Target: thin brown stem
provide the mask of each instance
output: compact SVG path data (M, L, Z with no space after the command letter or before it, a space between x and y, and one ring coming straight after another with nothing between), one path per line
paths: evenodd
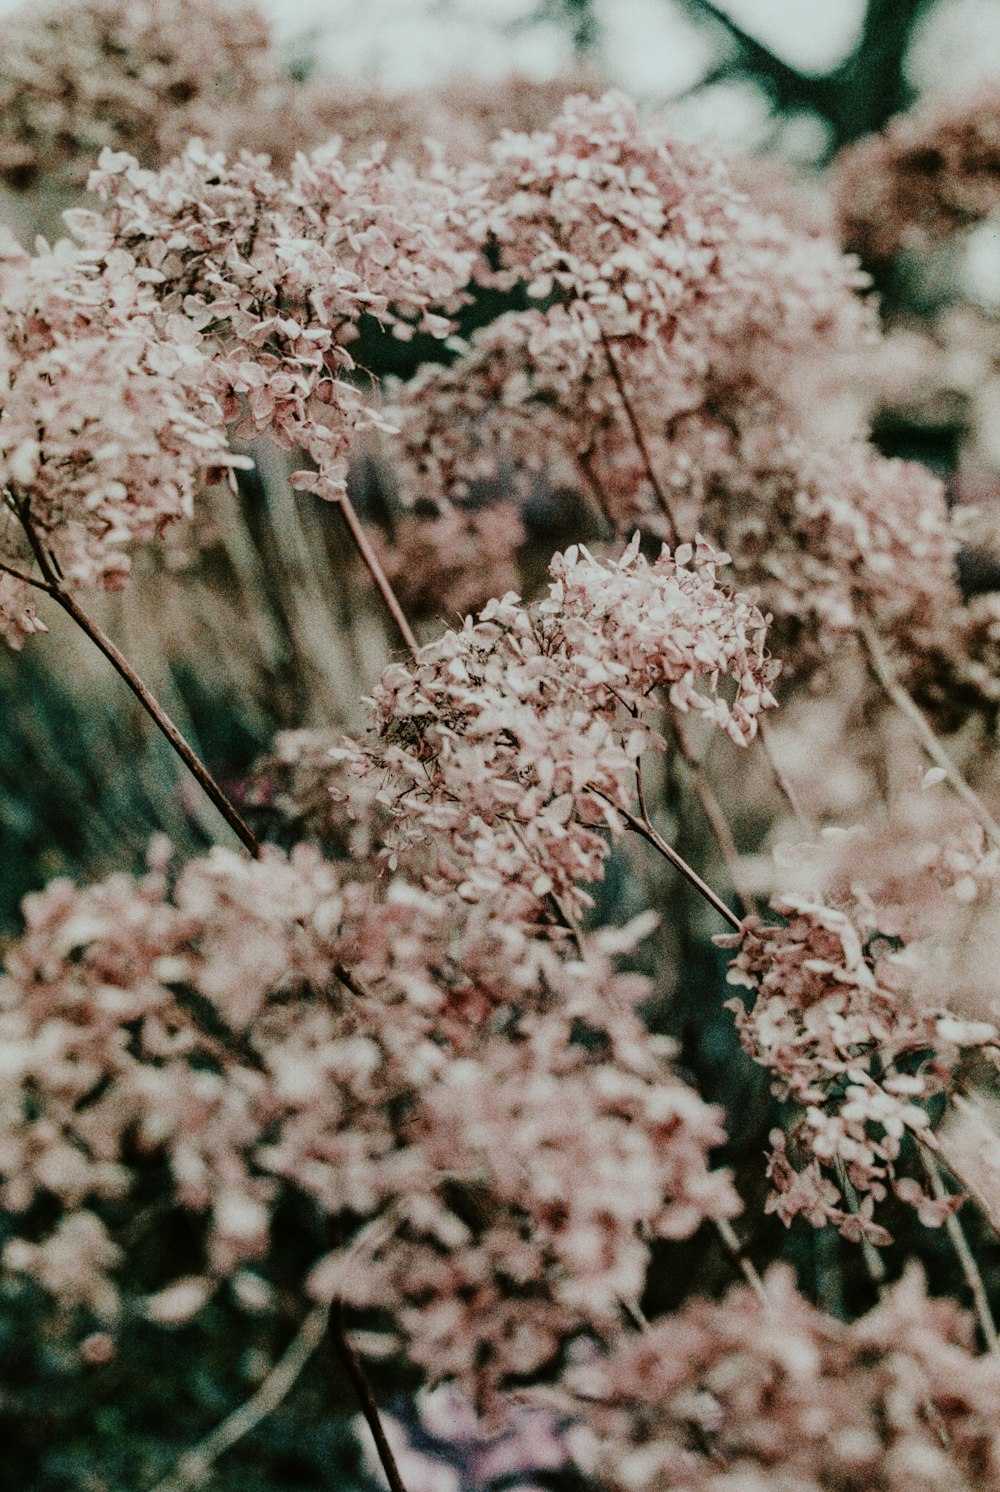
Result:
M259 841L157 699L117 647L96 622L79 604L65 585L36 531L24 504L17 506L16 511L53 600L69 615L109 661L253 858L260 858L261 848Z
M993 1352L1000 1350L996 1327L981 1274L960 1222L955 1212L949 1212L945 1219L945 1227L971 1295L975 1314L988 1349ZM944 1184L936 1159L923 1144L920 1148L921 1161L935 1198L941 1201L951 1200L951 1196Z
M797 791L778 761L774 746L770 724L761 715L758 719L758 736L768 761L775 784L788 803L803 831L812 836L815 830L812 820L803 805Z
M742 1275L745 1281L762 1303L767 1303L766 1289L759 1273L754 1265L745 1255L739 1238L729 1221L724 1219L717 1219L713 1225L727 1253Z
M632 830L640 835L670 861L700 894L735 931L742 932L743 925L741 920L676 850L659 835L647 818L641 818L614 803L602 793L594 789L597 795L622 817Z
M355 509L346 493L337 501L352 539L382 598L410 654L415 658L419 651L419 645L390 582L384 571L376 553L365 532Z
M598 321L598 333L611 376L619 396L651 486L661 509L668 521L670 542L675 545L679 542L679 532L670 499L656 471L650 449L609 338Z
M328 1330L337 1354L354 1391L371 1434L391 1492L407 1492L384 1430L377 1405L368 1379L347 1337L342 1303L336 1299L329 1308Z
M48 594L52 594L51 586L45 581L22 572L16 568L0 560L0 572L4 573L18 581Z
M38 536L25 505L19 504L15 509L45 581L45 587L54 600L81 628L113 666L252 856L258 859L263 851L260 843L153 694L111 640L68 591L53 561ZM372 1432L392 1492L406 1492L384 1433L370 1384L344 1333L342 1305L337 1301L330 1307L329 1320L335 1346L348 1374L364 1416ZM352 993L359 988L346 968L337 965L336 974Z
M863 621L857 626L870 671L891 701L910 723L918 740L929 758L943 771L952 788L975 816L995 845L1000 846L1000 826L977 794L965 779L942 745L920 708L896 675L891 662L876 631L870 623Z
M739 852L733 839L726 815L703 766L692 750L679 720L673 720L672 729L679 752L692 773L695 788L728 870L733 887L747 916L757 916L759 912L756 902L743 885Z

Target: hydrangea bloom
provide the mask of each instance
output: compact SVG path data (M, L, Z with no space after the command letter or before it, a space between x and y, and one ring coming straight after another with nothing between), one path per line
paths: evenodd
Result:
M347 453L356 432L385 423L350 375L355 369L347 345L364 315L405 336L418 328L441 336L451 323L431 310L452 303L469 276L473 257L456 184L442 166L418 176L405 163L388 167L377 157L348 166L334 145L294 159L287 180L273 173L265 158L245 156L230 162L193 141L182 156L158 173L140 169L131 156L105 152L89 186L109 204L102 215L80 210L66 216L94 256L127 250L155 283L163 317L177 339L189 338L211 356L210 386L221 397L228 419L242 418L247 435L267 433L282 447L305 451L314 466L293 476L293 485L334 500L344 492Z
M277 80L279 70L268 23L254 0L46 0L41 4L23 5L4 20L4 45L0 69L0 180L17 190L61 176L82 187L101 149L128 150L146 164L157 164L183 147L192 135L215 137L215 120Z
M972 1352L972 1321L951 1302L929 1299L920 1269L912 1268L872 1312L850 1326L820 1312L797 1292L789 1271L775 1270L767 1278L765 1302L741 1287L719 1302L696 1301L639 1335L624 1336L609 1356L579 1367L567 1377L580 1423L567 1433L575 1459L605 1492L657 1492L668 1486L699 1492L842 1492L902 1492L933 1485L969 1492L989 1492L1000 1475L1000 1359Z
M32 258L7 245L0 268L0 318L3 328L3 368L0 401L0 480L7 496L0 536L0 561L28 570L34 562L17 514L26 518L70 585L115 587L123 583L130 567L129 547L158 538L169 523L190 514L197 490L246 460L229 453L221 408L206 385L207 357L191 340L160 333L155 315L155 299L144 276L123 251L109 254L100 267L65 242ZM5 574L0 592L0 630L14 648L38 626L29 587Z
M505 286L520 281L539 299L538 309L510 312L476 333L453 364L424 370L399 392L391 414L401 430L400 463L404 494L461 505L484 484L515 493L519 473L545 473L551 482L578 490L615 534L640 524L650 532L701 531L732 555L738 582L757 585L779 622L782 654L800 669L833 652L863 615L917 653L958 598L954 569L956 547L941 483L916 465L884 460L867 442L866 412L856 386L856 351L878 346L873 311L856 294L864 278L813 223L801 228L739 192L720 161L641 126L625 100L611 94L602 100L571 99L547 132L505 138L493 148L483 220L496 270L479 269L480 277Z
M810 889L803 856L794 859L800 889L774 897L770 905L784 920L777 926L748 921L743 936L719 941L738 948L728 979L751 993L750 1007L731 1001L743 1048L774 1075L776 1092L791 1103L790 1149L782 1131L773 1131L769 1171L774 1191L768 1205L788 1223L800 1213L816 1226L833 1222L846 1236L884 1243L890 1240L872 1214L891 1186L899 1198L916 1206L924 1223L940 1223L948 1207L931 1200L916 1181L896 1169L907 1134L920 1145L935 1147L927 1101L953 1090L963 1062L976 1050L1000 1060L1000 1037L994 1024L965 1016L948 999L937 941L967 923L977 902L986 903L995 889L1000 856L984 846L983 830L973 820L929 823L897 817L881 828L853 831L819 856L821 870ZM845 1210L845 1184L862 1199L856 1212Z
M653 696L662 689L674 708L703 714L742 746L754 738L759 712L775 703L769 687L777 670L765 650L766 620L749 598L722 589L715 570L725 559L706 545L686 546L649 564L639 550L638 535L619 561L599 561L581 547L553 558L548 597L528 609L512 594L489 604L478 619L422 648L414 664L387 669L373 699L371 718L378 735L353 753L362 769L384 782L378 800L398 819L398 846L430 837L437 851L436 879L468 898L505 897L511 910L523 916L552 892L573 911L588 904L581 884L598 879L609 847L600 826L621 827L616 808L628 809L634 796L636 763L645 749L660 744L651 713Z
M172 890L162 867L136 883L123 875L82 891L60 881L26 903L27 932L10 950L0 985L0 1025L6 1057L0 1082L0 1170L3 1205L23 1219L4 1256L7 1266L32 1273L63 1302L115 1319L120 1255L112 1229L151 1159L165 1168L167 1210L198 1221L204 1254L201 1274L162 1281L142 1307L152 1319L176 1322L197 1312L220 1282L267 1258L273 1205L291 1190L312 1202L319 1255L327 1218L343 1242L316 1262L309 1289L379 1313L428 1376L455 1375L482 1401L507 1380L531 1376L558 1355L565 1338L586 1327L604 1334L643 1289L650 1237L688 1237L708 1218L732 1216L740 1207L727 1173L709 1169L709 1153L723 1138L718 1116L673 1072L670 1043L650 1039L633 1007L649 990L645 980L613 972L612 958L635 934L597 935L574 950L481 910L395 882L381 896L302 848L288 859L272 851L255 863L218 851L185 867Z
M988 216L1000 203L1000 88L995 82L983 83L970 94L932 99L911 113L899 116L883 134L869 137L843 152L836 165L836 195L844 241L852 248L875 260L890 259L900 248L942 237Z

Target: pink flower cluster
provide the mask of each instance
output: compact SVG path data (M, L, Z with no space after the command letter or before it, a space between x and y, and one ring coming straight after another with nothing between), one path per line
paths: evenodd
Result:
M422 648L414 665L388 668L374 695L370 718L377 735L362 747L349 748L362 769L382 784L377 800L397 819L396 849L433 844L431 884L454 888L468 900L504 898L512 915L529 916L552 894L572 913L590 904L582 885L600 878L609 847L601 828L621 829L619 813L634 801L637 762L646 749L660 745L654 712L660 690L677 710L699 712L743 746L755 737L759 712L776 703L769 689L778 667L765 652L766 620L750 599L722 589L715 570L726 559L701 542L647 562L636 537L619 561L600 561L576 546L551 561L548 597L528 608L512 594L489 604L478 619Z
M738 948L728 980L750 992L750 1006L731 1001L744 1050L773 1074L775 1091L792 1105L788 1144L783 1130L773 1131L769 1171L773 1191L768 1206L787 1223L801 1213L816 1227L832 1222L846 1237L884 1244L890 1236L874 1219L875 1206L891 1188L898 1198L915 1206L926 1225L938 1225L954 1203L933 1201L914 1178L899 1170L905 1137L930 1150L936 1148L927 1101L954 1091L962 1066L974 1052L1000 1061L1000 1037L993 1023L965 1017L950 999L940 949L994 894L1000 867L999 852L985 848L983 832L975 821L917 814L837 837L817 854L816 891L784 892L770 902L782 925L748 921L741 936L718 941ZM800 888L809 875L803 855L792 859Z
M95 256L126 250L154 282L165 323L176 339L190 341L210 356L209 386L222 400L226 415L246 436L268 434L282 447L304 451L314 465L293 475L293 486L336 500L344 490L347 454L357 432L385 425L376 407L350 376L356 369L348 349L362 315L372 318L402 337L418 330L444 336L452 324L431 308L454 305L473 263L457 181L441 166L419 176L406 164L387 166L377 157L348 166L334 145L294 159L287 179L274 175L265 159L245 156L230 162L193 141L182 156L158 173L141 169L130 155L105 153L89 184L108 204L103 214L79 210L66 216L73 230Z
M884 133L867 138L842 153L836 164L836 197L844 243L873 260L887 260L901 249L938 239L989 216L1000 203L1000 86L991 80L967 94L934 99L910 113L898 117Z
M719 1302L695 1301L642 1334L625 1335L607 1357L582 1365L567 1375L580 1423L567 1432L574 1458L604 1492L658 1492L667 1487L700 1492L907 1492L936 1485L964 1492L989 1492L1000 1477L997 1407L1000 1402L1000 1359L974 1354L971 1321L950 1301L929 1299L920 1269L911 1268L871 1313L849 1326L813 1308L796 1290L790 1272L774 1269L766 1280L766 1302L741 1287Z
M198 490L246 461L229 453L221 408L206 385L207 357L193 341L161 332L148 279L121 250L110 253L100 265L65 242L32 258L7 244L0 267L0 316L3 362L0 397L0 485L6 494L0 538L0 562L29 571L34 560L21 519L27 521L67 582L75 586L119 587L128 575L130 546L158 538L168 524L190 514ZM29 586L4 574L0 591L0 632L14 648L39 627Z
M254 0L45 0L40 4L25 4L5 19L0 72L0 180L17 190L62 177L81 187L102 148L130 151L146 164L156 164L180 150L193 135L216 139L220 121L279 78L269 25Z
M612 532L699 530L732 555L738 583L757 585L777 619L780 652L800 669L833 652L861 618L871 618L915 653L959 599L953 571L956 546L941 484L921 467L883 459L867 442L866 411L855 384L858 348L877 345L873 310L857 297L864 277L814 225L782 221L763 192L760 207L734 187L722 162L641 125L626 100L570 99L548 131L498 141L485 176L483 230L500 269L477 271L491 284L525 284L539 308L508 313L473 335L464 353L447 367L427 368L399 392L391 415L399 426L402 485L411 497L461 505L485 485L514 494L525 471L578 491Z
M643 1290L650 1237L689 1237L706 1218L732 1216L740 1207L727 1173L709 1169L709 1153L723 1138L718 1116L673 1072L669 1042L649 1038L633 1006L648 992L645 979L613 973L612 957L639 932L596 934L576 950L493 914L394 880L380 896L304 848L287 859L271 851L256 863L219 850L183 868L172 890L162 865L138 883L122 875L82 891L58 880L26 903L26 934L10 949L0 986L2 1202L24 1222L4 1254L8 1267L30 1272L65 1304L116 1318L121 1254L111 1222L153 1158L168 1170L167 1209L202 1221L203 1273L171 1281L137 1307L156 1320L177 1322L197 1312L220 1283L266 1266L272 1208L289 1189L312 1199L318 1220L329 1219L342 1244L316 1261L309 1289L371 1310L430 1377L455 1376L481 1401L507 1380L532 1376L559 1355L564 1340L585 1327L604 1335Z

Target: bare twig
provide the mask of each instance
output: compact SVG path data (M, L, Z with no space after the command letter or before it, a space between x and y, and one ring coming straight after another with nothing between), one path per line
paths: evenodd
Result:
M757 1269L744 1253L739 1237L727 1219L717 1219L714 1223L715 1229L727 1252L749 1286L762 1303L766 1303L768 1299L765 1286Z
M407 1492L385 1433L370 1384L347 1337L342 1302L334 1300L328 1310L328 1330L338 1356L351 1383L372 1437L391 1492Z
M327 1327L327 1308L319 1305L308 1314L293 1341L252 1396L218 1425L200 1444L183 1455L168 1476L157 1483L151 1492L183 1492L202 1484L216 1461L278 1407L293 1387L303 1369L322 1341Z
M140 677L95 621L86 613L66 587L53 560L39 538L25 504L18 504L15 509L52 598L81 628L113 666L252 856L259 859L262 848L255 835L226 797L219 785ZM331 1329L339 1333L335 1341L366 1419L371 1427L392 1492L405 1492L379 1420L373 1394L361 1364L354 1355L344 1334L341 1315L334 1322L334 1312L342 1312L342 1307L337 1302L329 1311ZM348 972L337 966L338 977L353 991ZM324 1308L322 1315L325 1326L329 1312Z
M810 817L804 808L797 791L778 761L774 747L770 724L761 715L758 719L758 737L768 761L774 781L791 808L802 830L812 836L815 830Z
M667 518L671 543L676 545L679 541L679 532L670 499L656 471L648 444L609 338L598 321L598 333L606 358L611 376L622 404L648 479L662 511Z
M996 1327L982 1277L957 1215L949 1211L944 1224L971 1295L975 1314L988 1349L993 1352L1000 1350ZM935 1157L925 1146L920 1145L921 1161L935 1198L942 1201L950 1200L951 1195L946 1188Z
M978 795L967 782L944 748L917 704L897 677L887 654L873 626L868 621L860 621L858 631L869 667L873 675L891 701L912 725L914 732L927 755L945 774L951 786L977 819L995 845L1000 846L1000 827Z
M631 829L645 839L672 863L699 893L735 931L741 932L743 928L742 921L684 859L680 854L659 835L647 818L641 818L616 804L596 789L591 789L605 802L624 819Z
M79 604L63 582L36 531L25 505L19 505L16 511L52 598L75 622L109 661L248 851L255 858L260 857L261 847L259 841L152 692L117 647L96 622Z
M48 594L52 594L51 586L45 581L22 572L16 568L4 562L0 562L0 572L7 574L18 581Z
M419 645L396 595L369 540L350 500L346 493L337 501L352 539L382 598L410 654L415 658L419 651Z
M733 839L725 813L702 764L695 755L687 739L680 721L675 719L670 723L679 752L692 773L695 788L728 870L732 884L747 916L757 916L759 910L754 899L743 886L739 852ZM648 817L643 808L644 817Z

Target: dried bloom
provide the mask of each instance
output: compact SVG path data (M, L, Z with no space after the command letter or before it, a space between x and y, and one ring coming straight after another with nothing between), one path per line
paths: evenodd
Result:
M273 1207L292 1192L312 1203L319 1253L327 1219L344 1242L313 1271L311 1291L385 1313L387 1325L429 1376L455 1375L484 1402L506 1381L536 1374L579 1330L607 1331L644 1284L650 1237L689 1237L706 1218L732 1216L740 1206L727 1173L710 1169L709 1153L723 1139L719 1117L673 1072L671 1044L649 1037L633 1006L649 993L646 980L613 972L613 953L629 946L640 929L586 939L578 952L534 929L395 880L383 893L353 881L302 847L288 859L271 851L256 863L219 851L185 867L171 890L161 870L138 882L120 876L81 892L60 881L26 903L27 930L9 952L0 987L0 1167L4 1205L24 1220L4 1258L63 1299L109 1317L116 1311L120 1255L110 1232L150 1159L168 1176L163 1205L194 1228L204 1254L198 1273L161 1280L143 1308L150 1319L173 1325L195 1314L219 1282L266 1260Z
M246 794L246 804L264 817L272 831L267 837L286 843L310 842L320 847L330 859L351 860L358 867L372 861L386 845L392 822L390 814L377 803L377 785L359 774L342 757L340 732L327 729L302 730L279 732L269 752L256 763Z
M432 518L405 515L395 522L390 540L378 545L381 562L404 611L411 621L448 614L462 616L481 610L490 599L498 598L518 586L518 573L513 557L526 539L524 524L518 509L508 501L477 508L452 509Z
M537 1474L565 1470L570 1459L557 1417L538 1406L516 1403L505 1405L497 1423L485 1421L452 1384L444 1384L418 1393L413 1414L405 1419L385 1417L385 1424L401 1474L409 1492L491 1492L502 1487L510 1492L538 1492L534 1479ZM378 1470L363 1423L356 1424L367 1467L377 1477Z
M997 884L998 854L984 847L982 830L964 815L956 825L933 824L934 839L928 840L926 822L893 820L879 832L861 830L834 841L816 855L824 867L813 890L782 893L770 903L785 921L778 927L748 920L742 937L719 940L738 949L728 981L751 992L749 1009L738 999L731 1002L743 1048L773 1075L775 1092L791 1104L790 1149L781 1130L773 1132L769 1170L773 1191L768 1206L789 1223L800 1212L817 1227L832 1222L845 1236L886 1243L888 1235L872 1216L890 1187L900 1199L915 1205L924 1223L939 1224L951 1204L934 1203L916 1182L898 1172L905 1137L935 1148L927 1101L954 1090L958 1073L971 1053L983 1051L995 1063L1000 1057L1000 1039L993 1023L961 1016L941 982L940 940L980 897L988 899ZM844 1210L846 1184L862 1199L857 1210Z
M363 314L406 337L416 329L442 336L451 324L431 308L452 305L470 273L473 258L456 181L440 166L418 176L404 163L389 167L376 157L349 167L336 145L294 159L287 180L272 173L265 159L246 156L230 163L193 141L183 155L158 173L141 169L130 156L105 152L89 184L108 204L104 214L76 211L66 218L95 257L126 249L154 282L165 324L177 339L187 338L211 357L209 386L221 399L228 419L242 417L241 434L269 434L281 447L305 451L313 466L292 476L292 485L335 500L344 490L347 454L356 433L386 423L350 376L355 366L347 347Z
M437 853L436 879L470 899L503 897L513 915L528 916L552 892L572 910L589 904L582 885L599 878L609 848L601 827L621 828L616 809L628 808L634 797L636 763L645 749L661 744L652 715L654 695L662 689L675 709L701 712L742 746L754 738L759 712L775 703L769 687L777 668L765 652L766 620L748 598L722 589L715 570L726 559L701 542L649 563L639 551L638 535L619 561L599 561L577 547L553 558L548 598L527 609L512 594L486 607L479 619L423 648L413 665L387 669L373 699L371 718L377 736L353 752L361 768L381 782L379 801L397 817L397 848L431 839Z
M801 671L834 652L861 617L871 618L907 652L920 652L958 601L953 533L942 485L921 467L883 459L867 440L867 412L857 387L859 348L879 349L873 312L855 293L863 282L853 264L815 229L790 226L737 191L721 162L640 126L627 102L612 94L599 101L571 99L548 132L506 138L494 147L483 220L499 270L480 275L505 285L524 282L540 307L508 313L474 335L454 363L424 370L398 393L391 414L400 429L400 470L405 497L463 505L483 490L510 491L537 475L578 492L616 534L639 526L669 534L664 505L681 531L701 531L732 556L737 583L756 585L779 621L782 653Z
M3 371L0 392L0 482L7 496L0 533L0 561L28 570L34 561L20 519L28 521L69 585L117 588L129 574L131 546L159 538L170 523L190 515L197 490L246 460L229 453L220 407L205 385L208 358L192 341L160 332L155 315L155 299L144 277L125 253L110 253L99 271L82 252L65 243L32 258L9 251L0 266L0 319L3 325ZM27 586L4 575L0 603L4 635L14 647L39 626Z
M253 0L43 0L42 4L23 5L5 20L0 78L0 180L20 191L44 179L63 178L82 187L101 149L126 150L152 166L180 150L192 136L217 137L212 123L277 80L279 69L268 22Z
M934 98L909 114L900 115L883 134L870 137L844 151L837 161L835 189L843 239L847 246L874 260L889 259L902 248L942 237L988 216L1000 205L1000 86L990 81L968 95Z
M771 1271L764 1303L746 1289L733 1290L722 1302L696 1301L641 1334L623 1335L610 1355L572 1370L567 1379L579 1423L566 1433L577 1464L607 1492L657 1492L666 1487L704 1492L903 1492L934 1485L962 1492L989 1492L1000 1475L1000 1368L996 1355L973 1353L971 1320L950 1301L930 1300L920 1270L913 1266L870 1314L850 1326L823 1314L797 1293L789 1270Z

